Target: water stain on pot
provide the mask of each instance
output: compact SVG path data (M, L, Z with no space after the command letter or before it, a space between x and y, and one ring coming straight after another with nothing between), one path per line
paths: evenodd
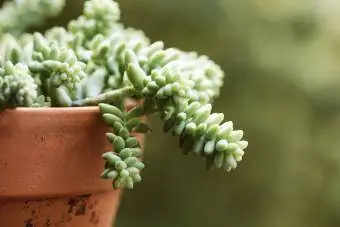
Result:
M68 213L73 213L75 209L75 216L79 216L87 214L86 213L88 203L88 199L89 199L91 195L90 194L88 195L83 195L78 197L72 198L69 200L68 204L69 206Z
M33 220L31 219L29 219L24 222L24 227L35 227L33 223Z
M96 225L99 224L99 217L98 212L93 210L98 204L98 200L93 201L93 203L89 204L89 199L91 198L91 194L86 194L88 195L83 195L75 197L70 198L65 204L67 209L61 214L62 218L58 221L52 221L51 217L47 217L43 227L56 226L62 225L64 223L72 221L74 217L88 215L89 217L88 221L92 224ZM35 207L34 209L30 211L30 217L25 220L23 227L38 227L36 223L38 220L45 219L44 217L39 217L39 210L46 207L50 207L54 204L53 200L58 198L52 198L50 199L46 199L44 203L39 203L38 207L34 206L35 201L25 201L23 208L24 210L31 209Z

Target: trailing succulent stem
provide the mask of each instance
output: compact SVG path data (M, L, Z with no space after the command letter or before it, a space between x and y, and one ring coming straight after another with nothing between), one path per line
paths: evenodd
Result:
M144 168L141 158L141 145L134 133L147 133L151 131L147 124L140 119L152 114L158 114L163 122L163 130L179 138L179 146L185 154L192 153L202 157L205 161L207 169L222 168L228 171L235 169L241 160L248 143L242 139L243 130L233 130L233 124L230 120L223 123L224 117L223 113L212 113L212 100L219 96L220 88L223 84L224 74L220 67L206 56L200 56L194 52L185 52L175 48L165 48L163 41L152 42L140 31L125 27L119 23L120 13L118 4L112 0L90 0L85 2L83 15L69 22L66 28L58 27L51 28L44 33L21 33L24 27L20 27L16 30L14 24L0 26L1 43L0 48L0 109L20 107L61 107L98 106L104 122L113 129L105 135L112 146L112 150L102 154L106 164L100 177L113 180L113 188L132 188L134 184L141 181L140 171ZM59 10L65 1L32 1L32 3L23 0L11 5L8 3L0 12L0 17L7 14L9 22L13 17L13 24L22 15L21 10L14 13L13 8L23 10L20 4L30 4L32 12L50 2L49 9ZM129 110L123 105L127 97L140 100L140 105ZM36 20L42 18L46 14L40 13Z
M101 176L106 179L110 179L114 180L113 185L114 188L120 188L122 187L133 188L134 183L141 182L140 170L144 168L144 164L138 159L142 156L141 146L137 138L132 135L132 132L137 133L147 133L149 130L148 126L140 120L141 115L145 114L148 111L142 107L136 107L128 111L121 110L115 106L103 103L102 102L99 106L101 113L106 124L113 127L113 131L106 134L107 139L112 143L113 150L104 154L103 157L106 161L105 168Z

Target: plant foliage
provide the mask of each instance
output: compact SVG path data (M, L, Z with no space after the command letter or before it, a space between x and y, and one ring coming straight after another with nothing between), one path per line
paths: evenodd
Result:
M54 12L59 12L65 1L41 1L21 0L14 3L6 3L0 14L1 48L0 71L0 105L2 109L19 107L57 107L98 106L106 124L113 128L105 135L112 144L112 150L102 155L106 162L101 177L113 180L113 188L132 188L134 184L141 181L140 171L144 166L140 159L141 155L141 146L133 133L148 133L151 129L141 119L145 116L158 113L164 123L163 130L179 138L179 145L184 154L192 153L204 158L207 169L222 168L228 171L236 168L243 155L248 143L243 140L243 130L233 130L233 124L230 120L223 123L224 117L223 113L212 113L212 100L218 96L220 88L223 84L224 74L220 67L206 56L201 56L194 52L185 52L175 48L165 48L164 43L160 41L152 42L141 31L125 27L119 22L120 12L118 4L112 0L90 0L85 2L83 14L69 23L66 28L54 27L43 33L20 33L27 27L42 20L46 15L42 13L36 14L34 19L18 27L15 18L28 15L47 7ZM126 110L124 102L127 97L142 100L142 104L130 110ZM12 23L4 23L4 18Z

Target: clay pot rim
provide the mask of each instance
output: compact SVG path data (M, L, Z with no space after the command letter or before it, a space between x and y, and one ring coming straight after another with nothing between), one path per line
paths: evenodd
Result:
M99 113L99 109L98 105L94 106L84 106L74 107L76 106L68 107L18 107L11 109L5 109L5 111L8 111L20 113L28 113L26 112L34 113L50 113L55 112L78 113L87 112ZM125 106L127 110L128 110L138 105L139 103L138 101L134 101L128 100ZM1 110L0 113L1 115Z
M35 112L39 113L54 112L54 111L59 112L69 112L67 113L74 112L99 112L99 107L97 106L82 106L80 107L18 107L11 109L7 109L4 111L21 112L28 112L35 113Z
M51 107L23 107L7 108L3 111L21 113L51 113L55 112L64 113L99 113L99 106L97 105L94 105L90 106L80 106L60 107L55 107L57 106ZM129 110L143 103L143 100L136 100L129 98L125 100L125 106L126 110ZM0 115L2 111L0 110Z

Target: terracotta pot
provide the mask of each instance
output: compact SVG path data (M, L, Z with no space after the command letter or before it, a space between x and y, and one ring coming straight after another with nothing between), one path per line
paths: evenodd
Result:
M104 133L110 130L103 123L97 107L78 107L76 108L18 108L14 110L7 110L0 113L0 226L9 227L43 227L47 226L70 227L88 227L92 226L107 227L111 226L118 208L121 191L112 189L111 182L98 178L105 164L100 155L111 148L105 137ZM141 142L143 136L137 135Z

